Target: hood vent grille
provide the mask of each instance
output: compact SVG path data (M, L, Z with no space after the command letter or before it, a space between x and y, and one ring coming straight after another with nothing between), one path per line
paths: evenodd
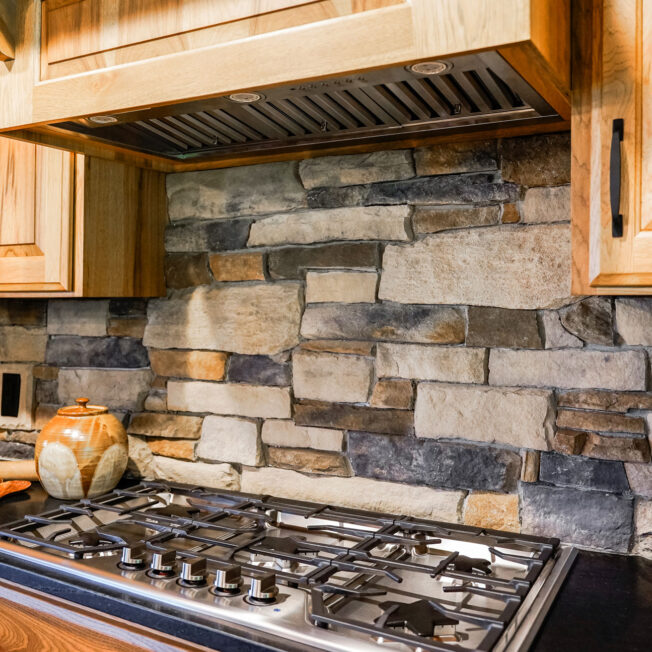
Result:
M449 58L446 72L438 75L427 75L415 73L406 68L385 69L344 77L268 89L259 101L241 104L224 97L118 115L116 124L101 127L87 119L55 125L56 128L78 132L100 140L140 151L182 160L261 151L285 151L313 146L364 142L500 123L529 122L559 118L555 112L496 52Z

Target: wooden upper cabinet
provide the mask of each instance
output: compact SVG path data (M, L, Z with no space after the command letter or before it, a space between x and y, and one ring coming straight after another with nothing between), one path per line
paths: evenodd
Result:
M92 158L56 149L0 137L0 297L21 296L157 296L164 293L163 257L163 234L166 218L164 175L117 162Z
M652 113L652 3L648 0L598 0L594 3L580 0L577 17L580 28L585 51L576 55L582 63L573 98L573 166L572 173L573 203L572 208L574 273L573 288L575 293L652 293Z
M1 138L0 143L0 291L70 291L72 277L72 246L74 155L63 151Z
M13 131L15 137L95 156L136 162L151 169L177 171L216 162L232 165L272 152L271 139L278 156L324 148L360 145L362 136L381 141L384 127L392 128L391 138L420 136L447 137L467 127L484 131L512 129L522 132L565 129L570 116L570 0L11 0L15 6L14 59L10 66L0 62L0 132ZM363 100L343 98L342 111L330 96L323 100L331 108L288 109L288 92L307 96L338 92L361 91ZM225 125L210 123L208 131L192 120L195 113L215 110L214 100L234 103ZM260 102L262 118L253 106L240 106L232 95L253 92ZM443 90L432 91L424 80L426 75L442 74ZM408 69L410 65L436 60L440 71ZM176 144L182 151L160 146L159 139ZM402 83L416 82L417 90L402 91ZM233 145L233 151L220 156L219 145ZM251 136L248 119L260 126ZM325 84L339 84L336 90L323 90ZM385 87L398 86L395 95Z

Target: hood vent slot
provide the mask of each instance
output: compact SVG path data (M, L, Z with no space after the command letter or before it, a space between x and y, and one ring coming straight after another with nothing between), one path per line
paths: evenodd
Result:
M53 125L57 128L83 133L93 138L145 152L182 160L261 151L285 151L312 146L367 142L391 138L501 123L528 122L558 118L554 111L496 52L450 58L446 72L438 75L417 74L405 68L379 70L351 76L269 89L254 103L242 103L223 97L119 115L115 124L99 126L86 119Z

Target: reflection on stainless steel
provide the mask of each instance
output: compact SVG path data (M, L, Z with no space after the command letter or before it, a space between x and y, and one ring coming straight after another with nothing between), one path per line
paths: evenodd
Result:
M575 550L561 546L557 540L289 500L157 482L144 483L0 526L0 554L17 559L43 572L105 592L126 594L146 603L159 604L221 627L227 624L282 647L338 652L389 649L399 652L433 652L469 650L526 650L573 559Z

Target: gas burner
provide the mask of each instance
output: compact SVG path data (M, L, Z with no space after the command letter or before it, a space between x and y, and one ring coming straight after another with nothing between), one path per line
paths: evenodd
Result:
M78 533L77 538L68 540L68 544L72 546L81 548L105 546L110 546L115 545L115 541L113 539L103 535L99 532L95 530L91 530Z
M489 560L478 558L473 558L461 555L459 555L452 562L455 570L458 571L470 573L475 570L489 576L491 573L491 564Z
M265 548L277 552L289 554L296 554L302 551L301 543L306 540L301 537L279 537L267 536L260 542L256 543L256 547Z
M404 628L421 637L445 636L454 633L454 628L460 621L448 617L436 610L428 600L419 600L412 603L407 603L392 601L383 602L379 605L384 611L382 615L376 618L374 622L378 627Z
M149 515L156 516L177 517L191 519L191 520L200 512L199 508L189 507L172 503L162 507L153 508L145 510L144 514Z

